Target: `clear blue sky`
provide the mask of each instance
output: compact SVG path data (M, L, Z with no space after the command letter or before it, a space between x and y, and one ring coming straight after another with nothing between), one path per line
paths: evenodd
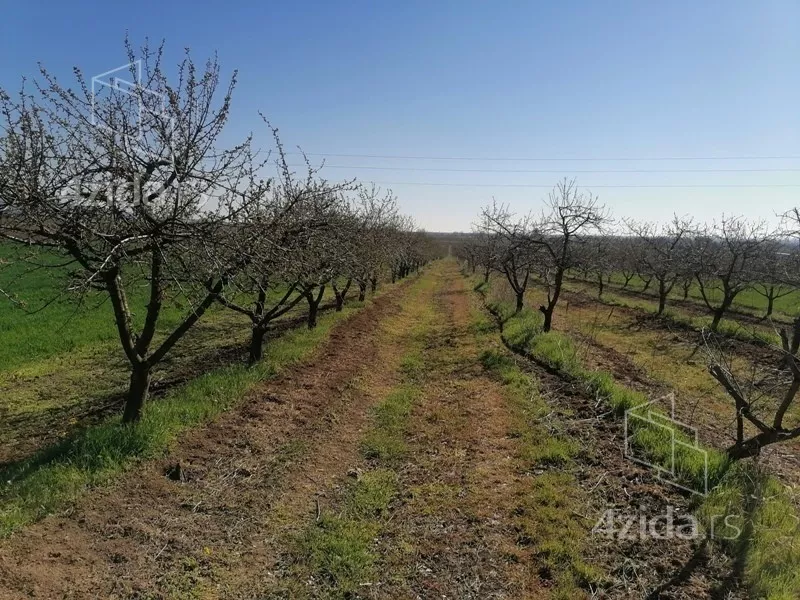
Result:
M90 76L125 63L122 40L127 29L133 41L166 38L168 52L176 61L185 46L199 59L217 50L224 69L241 72L230 134L260 130L256 110L264 111L281 130L287 145L300 145L309 152L329 155L327 171L330 179L350 176L391 183L404 209L429 230L467 230L480 206L495 197L523 211L540 206L546 188L509 186L550 186L563 176L575 176L603 199L617 216L667 220L673 211L709 220L725 212L765 218L800 203L800 187L767 187L763 185L800 185L800 172L755 172L742 169L800 169L800 159L759 160L614 161L622 157L800 156L800 1L653 2L601 0L581 2L354 1L220 2L33 2L6 3L0 23L0 86L16 88L21 75L35 75L38 60L65 79L74 65ZM591 161L446 160L348 157L333 154L491 158L596 158ZM584 173L580 170L733 169L734 173ZM599 186L723 185L753 185L762 187L630 188ZM554 173L467 172L463 170L548 170ZM415 185L411 182L461 185Z

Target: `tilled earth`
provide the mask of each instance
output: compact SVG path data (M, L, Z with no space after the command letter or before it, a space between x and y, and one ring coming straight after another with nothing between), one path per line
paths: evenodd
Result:
M514 457L521 451L510 431L512 418L500 384L482 367L472 319L481 308L454 263L445 261L383 296L338 326L313 358L254 390L238 407L209 424L184 435L164 459L139 464L109 486L88 491L74 507L29 526L0 543L0 598L289 598L286 589L299 590L308 598L337 595L314 580L289 582L298 550L293 541L323 513L337 511L337 497L354 475L372 467L359 446L372 423L372 410L402 378L402 359L412 342L408 332L418 325L420 305L433 307L423 352L425 368L406 434L407 456L397 468L400 492L373 547L378 557L375 577L350 598L549 598L553 584L529 540L522 539L515 528L515 516L535 477L551 467L521 472ZM582 448L571 468L587 505L574 516L584 522L589 560L607 575L603 587L584 591L585 598L745 598L731 561L713 546L669 534L661 526L640 535L639 517L672 513L679 523L690 510L690 497L656 479L652 472L623 458L622 423L580 386L523 359L519 364L535 379L556 420ZM611 508L620 519L636 519L628 535L607 535L591 530ZM627 364L623 383L646 387L654 383ZM608 355L604 367L623 364L625 358Z

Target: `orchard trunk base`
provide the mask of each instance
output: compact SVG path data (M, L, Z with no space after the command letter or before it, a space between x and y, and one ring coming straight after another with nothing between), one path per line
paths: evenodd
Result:
M249 351L248 365L252 366L259 362L263 359L263 341L266 333L264 329L257 328L252 329Z
M131 374L129 388L126 398L122 421L124 423L134 423L139 421L141 417L143 409L148 397L151 380L151 373L149 367L135 367Z

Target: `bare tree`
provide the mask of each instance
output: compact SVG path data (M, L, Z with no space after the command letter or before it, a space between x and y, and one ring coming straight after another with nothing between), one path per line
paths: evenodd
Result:
M730 459L737 460L757 456L763 447L800 437L800 423L796 420L792 425L786 426L787 414L795 402L800 386L800 359L797 352L800 347L800 318L796 318L791 329L783 328L779 331L782 346L777 349L782 358L767 376L760 376L756 370L737 375L732 363L713 334L706 335L706 346L709 359L709 371L735 402L736 440L726 451ZM745 428L747 423L753 429L754 433Z
M459 254L460 258L466 258L467 269L473 276L476 272L479 261L480 243L478 239L469 239L461 246Z
M473 264L473 274L475 271L475 266L480 265L484 283L488 283L491 272L496 269L498 261L498 246L500 238L497 234L493 232L492 223L487 221L486 215L482 215L482 222L477 225L473 225L473 232L474 240L473 247L474 251Z
M695 278L703 301L713 315L711 330L716 331L722 318L730 308L736 296L745 289L751 286L757 277L756 265L766 242L770 237L763 223L749 223L742 218L732 217L724 217L720 222L701 232L693 239L691 259Z
M752 287L754 291L765 299L767 303L763 319L768 319L773 315L775 301L791 294L797 290L798 284L798 254L795 248L784 240L777 238L765 241L756 263L754 279Z
M631 281L641 270L641 245L636 238L625 236L617 239L612 248L612 259L614 264L623 278L622 290L626 290L629 286Z
M418 229L413 219L407 216L398 216L393 221L393 227L392 234L389 240L390 256L388 260L392 275L392 282L405 277L416 271L428 261L433 252L428 238L424 231Z
M650 223L638 223L631 221L626 221L628 228L640 241L641 252L639 258L641 268L646 274L657 282L658 309L656 314L661 315L665 308L667 298L680 276L686 256L685 248L687 239L693 231L691 219L679 218L676 214L670 223L661 226Z
M293 263L302 259L300 249L314 235L326 230L330 225L328 218L337 193L352 188L352 182L331 185L318 178L319 168L312 167L306 158L306 174L299 178L289 165L277 130L267 122L275 143L275 160L276 176L269 194L262 194L242 212L242 219L229 229L231 255L242 258L243 266L227 283L216 299L224 306L248 317L251 323L251 333L248 362L251 366L262 359L264 340L271 323L291 310L305 298L298 282L294 280Z
M598 232L609 219L605 206L598 205L597 198L590 193L580 191L575 181L563 179L549 195L546 211L534 228L530 237L533 244L543 251L537 253L537 258L533 263L547 292L547 304L539 307L544 316L543 331L550 331L552 324L552 317L561 294L565 273L576 264L575 244L581 242L581 236L592 231Z
M138 53L126 42L129 61L141 60L141 84L123 91L111 87L105 96L94 95L77 69L77 91L64 87L43 68L42 82L31 95L25 88L14 98L4 93L0 103L4 123L3 164L11 166L0 190L0 235L16 243L41 248L64 257L80 277L72 290L81 293L99 289L110 298L122 347L132 369L123 417L125 423L138 420L148 395L152 370L206 311L241 265L239 259L226 263L219 260L218 244L224 244L226 228L237 219L246 206L265 192L269 184L257 178L249 138L228 149L219 149L220 137L227 122L237 75L224 84L216 58L198 70L188 53L177 68L174 86L162 67L162 48L142 47ZM188 306L184 319L168 331L159 331L163 304L180 300ZM127 291L144 283L149 289L143 319L136 319Z
M391 190L384 192L375 185L359 187L358 192L352 240L354 247L349 273L357 281L359 290L359 301L365 301L368 284L373 294L376 290L381 271L387 268L391 254L390 245L396 232L395 228L401 219L398 213L397 201Z
M614 240L604 236L594 236L585 240L582 244L578 244L575 249L575 264L584 271L586 277L593 276L598 286L598 298L602 298L606 282L610 280L611 272L616 266L614 262Z
M292 250L293 258L290 268L291 280L296 282L297 288L307 303L308 312L307 325L310 330L316 327L319 308L327 287L338 273L340 261L338 254L342 249L337 239L331 232L341 231L343 225L338 204L343 200L337 193L317 197L311 210L316 219L324 220L330 225L324 230L312 230L302 241L298 240Z
M531 219L529 215L518 219L507 207L494 202L482 210L480 222L475 226L479 231L494 242L495 254L494 268L504 274L516 297L516 312L521 311L524 305L524 295L528 286L535 257L531 240Z

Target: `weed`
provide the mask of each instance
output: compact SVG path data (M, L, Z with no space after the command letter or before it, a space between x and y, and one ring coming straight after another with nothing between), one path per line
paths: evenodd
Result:
M409 385L405 385L393 391L379 404L375 408L373 412L375 423L375 427L369 431L362 442L362 451L366 458L387 462L392 462L400 459L406 454L406 444L404 438L405 431L413 403L419 394L418 388Z
M373 575L376 558L372 550L372 545L381 528L380 520L386 513L398 490L397 475L389 470L377 469L363 474L356 482L350 484L345 494L341 513L337 515L326 514L315 524L308 529L300 541L300 549L310 569L323 580L332 597L349 597L364 581L368 581Z

